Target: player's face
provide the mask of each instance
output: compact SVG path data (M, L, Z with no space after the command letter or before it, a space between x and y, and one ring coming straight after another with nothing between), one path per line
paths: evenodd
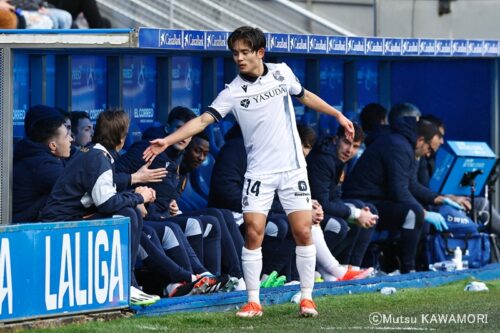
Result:
M305 158L306 157L307 157L310 152L311 152L312 148L312 147L308 145L309 146L306 146L302 145L302 150Z
M429 154L436 153L442 143L443 140L441 135L439 134L437 134L431 139L430 144L430 149Z
M361 142L357 141L352 141L346 138L347 137L341 137L343 138L337 139L337 157L344 163L348 162L351 159L356 155L361 145Z
M184 150L189 144L191 141L192 137L187 138L173 145L175 149L179 150L180 151ZM183 121L179 120L175 120L169 127L168 129L169 133L172 133L181 127L185 124Z
M415 151L415 155L417 159L422 157L428 155L430 151L430 145L429 143L425 141L423 137L421 137L417 139L416 147Z
M81 147L85 147L88 143L92 141L92 139L94 132L93 125L91 121L87 118L81 118L83 119L79 119L77 129L76 128L75 141L76 145L77 145Z
M186 157L187 164L189 169L193 170L200 166L205 160L209 152L209 142L205 140L199 138L195 138L191 149L187 152Z
M70 156L71 144L73 140L70 134L71 133L64 124L57 129L57 134L49 144L52 152L56 157L66 158Z
M252 76L259 76L263 74L264 69L262 60L264 56L264 49L262 48L257 51L253 51L249 45L242 40L238 40L234 42L233 47L232 53L234 61L238 66L240 73Z

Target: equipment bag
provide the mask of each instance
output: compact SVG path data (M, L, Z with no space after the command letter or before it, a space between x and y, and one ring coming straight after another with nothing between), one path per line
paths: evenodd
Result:
M480 225L473 222L464 212L448 206L443 206L438 210L445 218L448 228L445 232L428 235L426 239L426 253L429 264L453 259L455 249L458 247L462 250L462 261L467 260L469 268L476 268L481 267L489 263L491 257L489 235L479 232Z

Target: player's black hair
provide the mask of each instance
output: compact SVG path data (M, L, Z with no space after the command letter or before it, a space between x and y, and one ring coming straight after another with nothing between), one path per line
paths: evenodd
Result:
M185 123L191 120L192 119L196 118L196 114L190 109L186 107L182 106L176 106L170 111L168 115L167 124L171 125L175 120L179 120Z
M259 28L255 28L248 26L242 26L233 31L229 36L227 40L227 44L229 49L233 52L233 47L236 41L242 41L248 45L252 51L256 52L260 49L266 47L266 39L264 33Z

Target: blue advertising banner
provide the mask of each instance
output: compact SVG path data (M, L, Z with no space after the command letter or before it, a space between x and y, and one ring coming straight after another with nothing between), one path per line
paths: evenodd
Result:
M472 56L482 56L483 54L483 41L481 40L468 40L467 43L467 55Z
M77 111L88 111L90 119L95 124L98 114L106 109L107 94L106 75L107 71L106 56L76 55L71 57L72 77L72 110Z
M500 48L499 47L498 41L494 40L485 40L483 43L483 51L484 49L483 55L493 57L495 57L499 55Z
M453 40L452 43L452 56L466 56L467 54L467 40Z
M311 53L326 54L328 51L328 37L326 36L311 36L309 39L309 52Z
M123 108L129 114L131 121L131 129L143 131L147 128L153 125L156 118L156 75L157 71L156 64L156 60L154 56L148 56L136 55L130 56L128 55L123 57L123 68L122 72L123 86Z
M332 36L328 38L328 53L333 54L346 54L347 52L347 37Z
M435 45L435 47L436 55L441 56L450 56L452 48L450 40L436 40Z
M265 33L268 52L292 53L339 54L373 56L396 56L394 55L431 57L438 56L458 56L485 57L500 56L498 41L492 40L463 40L441 39L394 38L329 36L321 35L306 35L275 33ZM176 30L147 28L139 28L138 43L140 48L163 48L175 50L227 50L226 40L230 32L218 31Z
M436 41L433 39L419 39L419 54L422 55L431 56L435 55L436 50L435 45Z
M171 84L172 86L171 90L172 96L172 106L184 106L189 108L199 115L201 108L201 96L202 92L201 79L201 57L193 56L186 56L184 57L172 57L172 80Z
M289 50L289 35L287 34L267 34L267 49L271 52L288 52Z
M306 35L301 35L291 34L289 38L289 50L290 52L299 53L308 53L308 36Z
M415 56L419 54L419 43L417 39L410 39L406 38L402 40L402 55L409 56Z
M228 50L226 41L228 36L228 32L218 31L207 31L205 34L205 46L206 50Z
M361 37L348 37L347 40L347 53L351 54L360 55L364 55L366 51L365 46L365 38Z
M202 31L186 31L185 30L183 39L184 43L184 49L195 50L204 50L205 46L205 33Z
M402 49L402 40L397 38L385 38L384 41L384 54L387 55L401 55Z
M114 218L112 219L78 222L42 223L6 226L0 227L0 321L6 321L53 316L64 314L95 311L128 306L130 278L129 255L129 218Z
M366 38L366 54L369 55L383 55L384 53L384 42L382 38Z
M13 61L13 90L14 94L13 105L13 134L14 138L20 138L24 137L24 122L25 116L30 104L30 97L29 93L30 89L29 84L30 80L29 73L29 56L22 54L15 54Z

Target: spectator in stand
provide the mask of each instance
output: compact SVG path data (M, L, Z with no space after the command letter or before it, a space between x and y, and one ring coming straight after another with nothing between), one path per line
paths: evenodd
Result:
M54 8L45 1L39 0L12 0L11 3L18 8L22 10L22 15L25 16L27 28L36 29L71 29L72 20L71 15L67 11L56 8Z
M57 8L64 10L70 13L73 19L76 20L79 14L82 12L88 24L89 28L111 28L111 24L109 20L101 16L96 0L48 0L49 3L53 5Z
M15 13L15 7L8 2L8 0L0 0L0 29L16 29L18 26L18 21L17 17Z

